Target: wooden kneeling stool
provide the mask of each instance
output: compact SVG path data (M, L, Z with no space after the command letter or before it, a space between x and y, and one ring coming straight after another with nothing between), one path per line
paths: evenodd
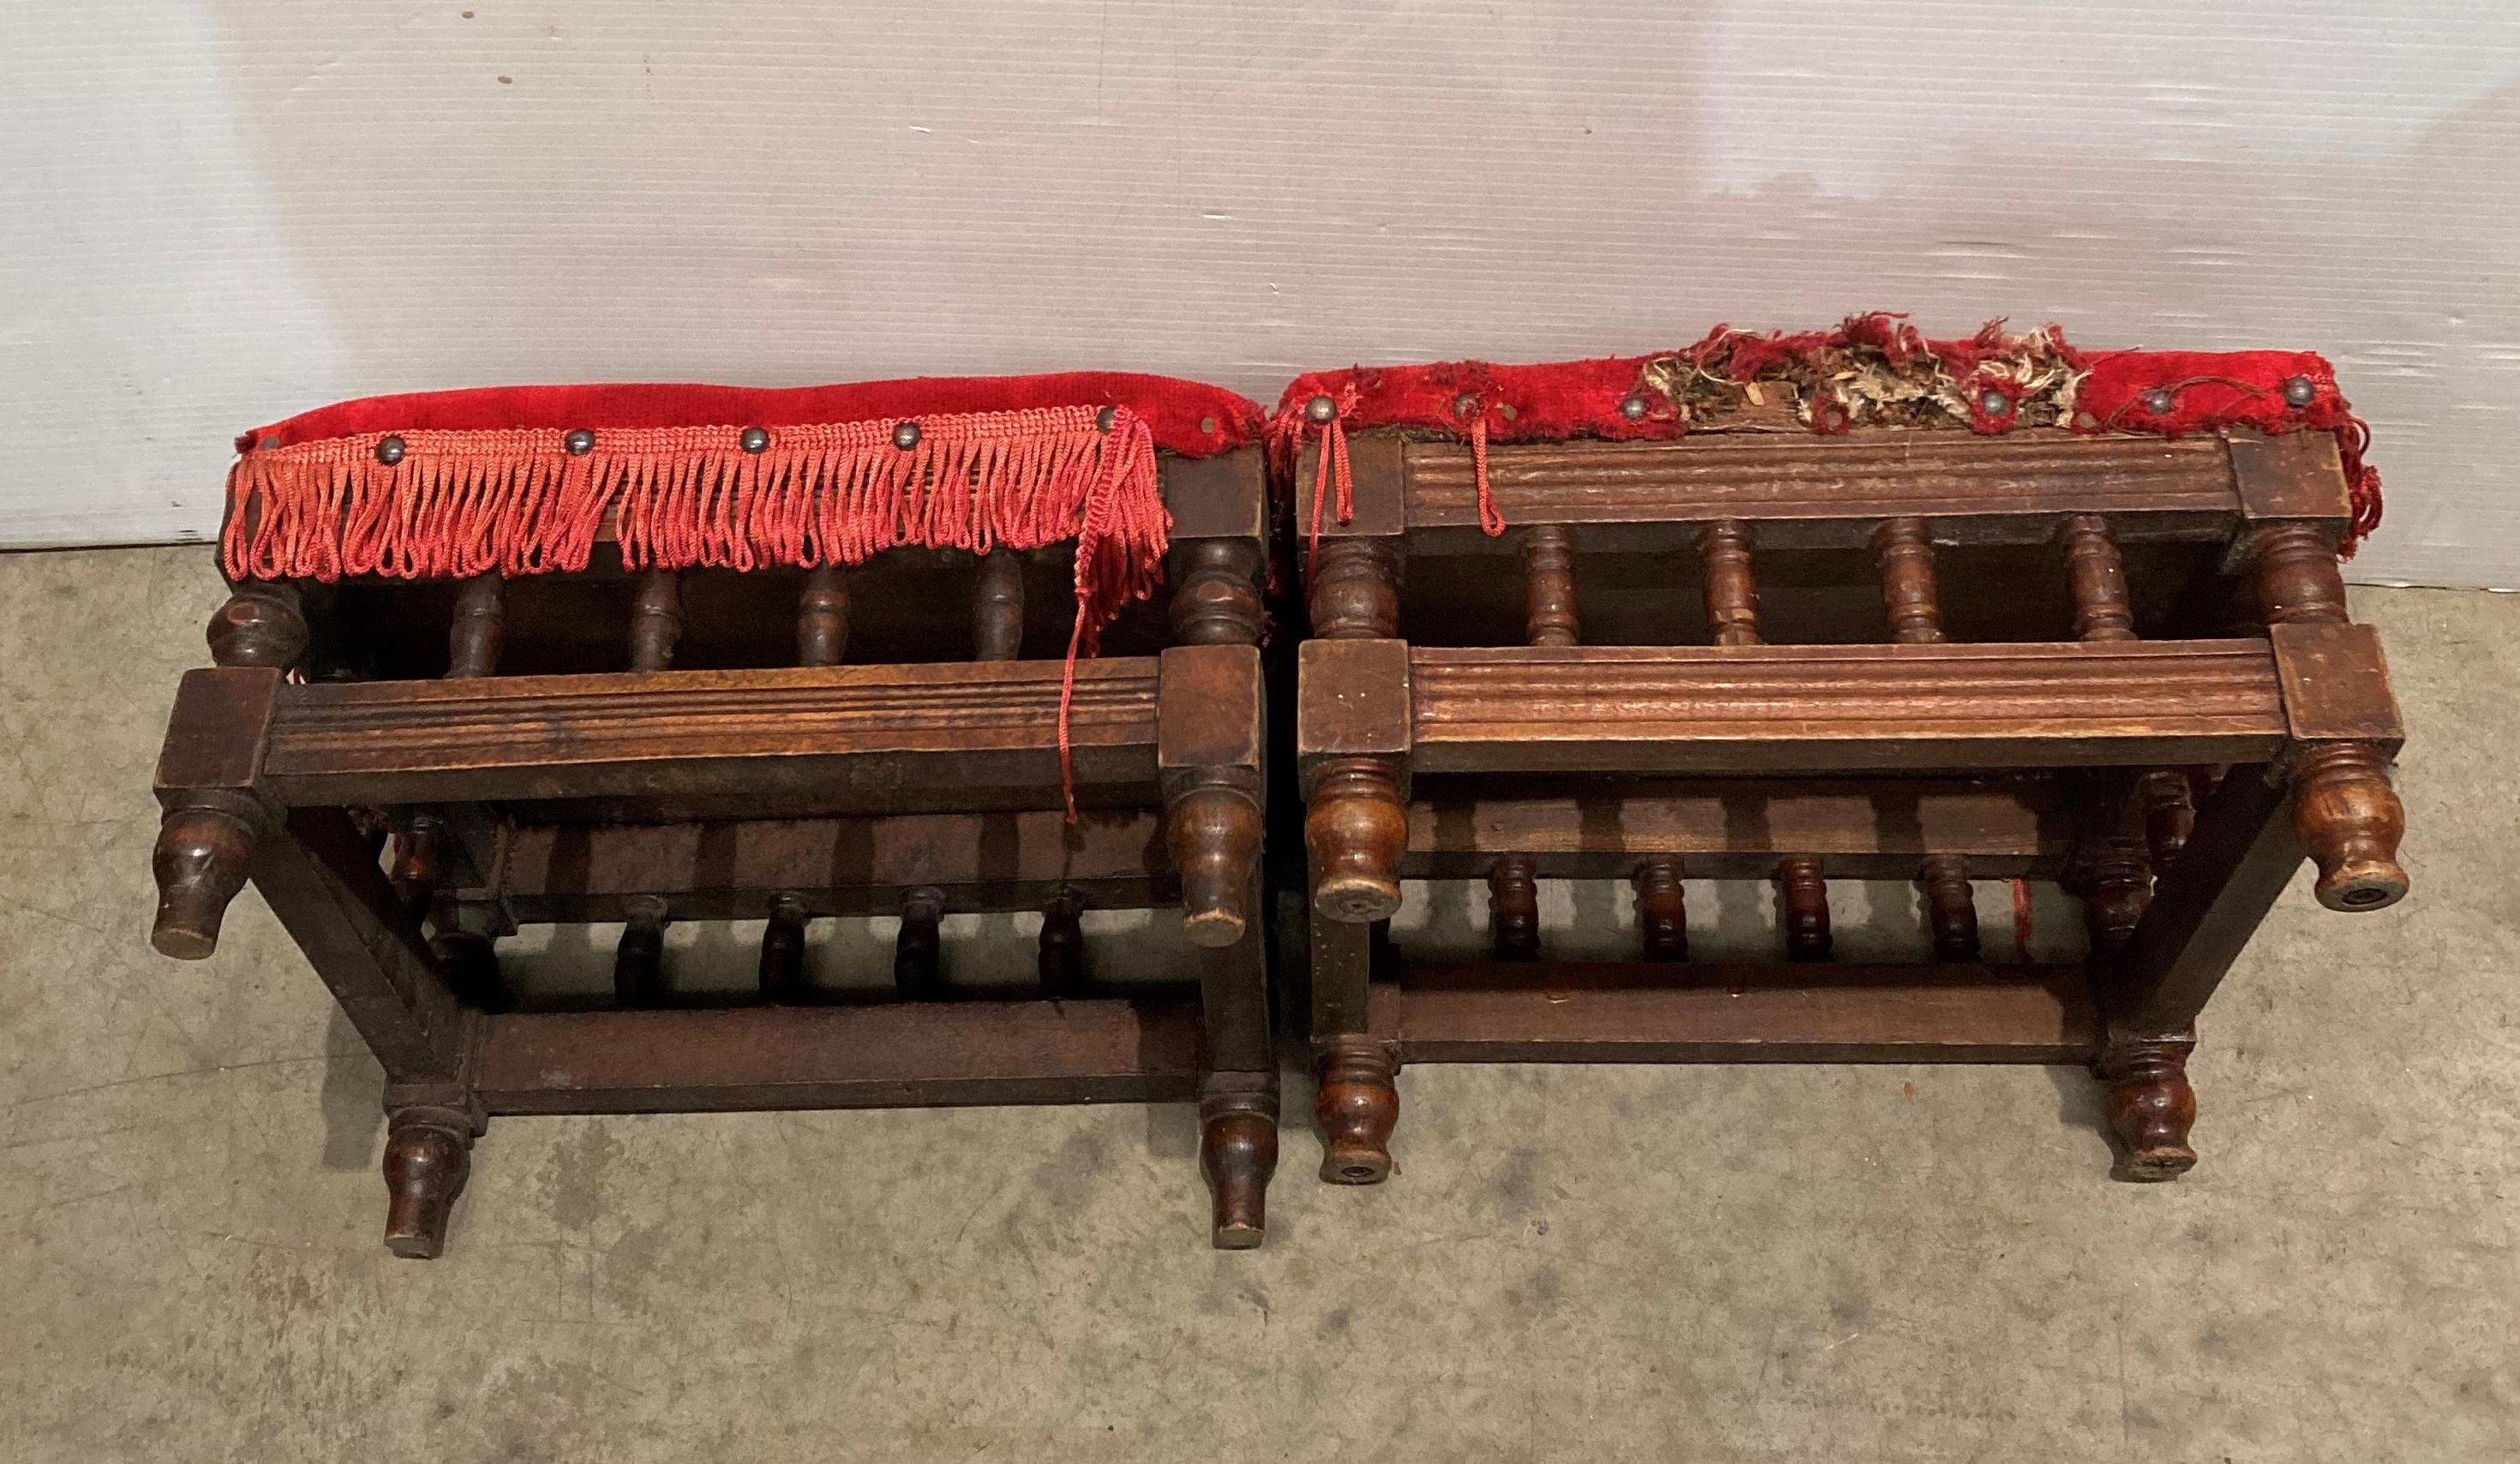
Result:
M1295 735L1309 847L1313 1037L1328 1181L1374 1182L1388 1176L1402 1064L1452 1061L1946 1061L2089 1064L2102 1080L2129 1176L2167 1179L2190 1167L2195 1099L2183 1072L2199 1011L2306 854L2329 909L2376 911L2406 894L2389 765L2402 736L2376 637L2346 619L2339 544L2376 520L2376 482L2325 362L2305 353L2083 356L2053 334L1929 343L1891 319L1779 340L1721 332L1688 352L1535 368L1468 363L1320 373L1290 387L1272 429L1279 470L1293 479L1313 638L1302 646ZM2088 910L2089 959L2062 966L1986 958L1973 881L2058 881ZM1781 928L1775 963L1689 965L1683 877L1775 881ZM1627 880L1637 892L1638 951L1627 963L1547 960L1536 880ZM1408 879L1485 879L1490 890L1491 958L1467 963L1411 960L1384 932ZM1833 962L1827 880L1917 880L1925 913L1912 965Z
M1152 377L1086 376L770 390L612 387L522 389L348 403L254 433L237 469L223 550L234 593L208 630L216 667L185 677L158 772L157 949L184 959L210 955L226 904L250 877L386 1070L388 1245L399 1256L436 1256L475 1140L493 1115L1000 1103L1198 1101L1216 1246L1259 1245L1276 1153L1277 1094L1260 911L1264 483L1254 405L1223 391ZM622 922L609 1009L528 1009L501 976L496 941L523 923ZM1039 992L1012 1000L958 994L939 923L948 913L1040 911ZM1197 965L1162 984L1098 984L1084 959L1083 911L1177 907ZM756 998L702 1004L678 987L662 939L669 921L765 919ZM803 961L812 920L898 914L888 1000L811 990Z

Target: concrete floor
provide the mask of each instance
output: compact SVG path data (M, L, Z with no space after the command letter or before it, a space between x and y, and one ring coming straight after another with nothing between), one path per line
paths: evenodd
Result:
M2520 598L2358 591L2356 612L2383 627L2414 738L2402 765L2414 897L2376 916L2326 914L2296 885L2210 1013L2195 1065L2202 1165L2174 1187L2114 1183L2088 1079L2040 1069L1418 1069L1403 1077L1402 1175L1384 1189L1325 1188L1297 1089L1265 1252L1209 1252L1187 1109L1066 1109L498 1121L481 1145L445 1260L398 1263L380 1248L378 1073L254 896L241 898L216 959L184 966L149 953L150 771L178 671L204 660L199 629L219 596L205 550L0 556L0 1460L570 1460L1291 1458L2455 1460L2520 1456Z

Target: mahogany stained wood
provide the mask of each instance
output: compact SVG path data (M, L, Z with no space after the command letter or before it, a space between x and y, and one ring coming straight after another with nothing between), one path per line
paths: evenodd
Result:
M1722 647L1418 648L1409 650L1412 764L1421 773L1580 772L1611 766L1632 774L1919 771L2263 760L2283 743L2286 728L2272 655L2265 642L1768 647L1751 657Z
M1699 523L1714 519L1759 520L1763 547L1862 546L1880 520L1926 514L1951 542L2048 542L2061 517L2082 512L2125 517L2141 536L2220 540L2242 511L2229 458L2223 439L2093 438L2039 428L1989 439L1933 431L1883 431L1821 439L1802 434L1700 434L1669 442L1492 445L1488 455L1492 499L1508 523ZM1406 445L1401 488L1410 529L1475 526L1479 520L1469 449L1450 442L1411 441ZM1359 471L1358 496L1368 493L1368 475Z
M1513 986L1481 982L1474 967L1429 965L1413 968L1407 987L1375 987L1376 1036L1396 1043L1404 1062L1937 1062L2087 1063L2097 1049L2100 1023L2080 966L1827 966L1824 981L1808 985L1809 968L1796 968L1797 984L1779 984L1776 966L1706 964L1657 968L1656 985L1632 984L1622 967L1551 962L1514 968Z
M1197 1012L1192 1001L1104 999L510 1014L487 1018L473 1082L489 1113L610 1113L1070 1102L1173 1101L1193 1097L1199 1069Z
M782 793L809 784L849 797L870 812L952 803L958 790L974 798L1024 787L1045 807L1058 803L1057 721L1061 665L1055 661L966 665L870 666L292 686L278 692L261 773L273 794L292 804ZM1116 657L1078 664L1069 727L1080 791L1150 789L1154 780L1155 662Z

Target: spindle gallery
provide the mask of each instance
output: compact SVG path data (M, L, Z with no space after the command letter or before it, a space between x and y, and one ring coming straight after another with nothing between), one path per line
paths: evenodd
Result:
M344 403L248 435L223 535L234 595L210 624L214 668L185 678L159 770L158 950L198 959L215 949L223 908L250 878L385 1067L387 1243L400 1256L437 1255L475 1142L495 1115L933 1104L1197 1101L1215 1245L1257 1246L1277 1149L1277 1096L1260 913L1263 579L1269 530L1254 404L1188 381L1102 376L881 383L785 392L629 386L472 392ZM620 923L608 1009L534 1010L503 980L496 944L522 923ZM944 917L973 911L1039 911L1038 990L1011 999L965 990ZM1153 981L1113 982L1080 928L1087 910L1177 908L1192 955ZM809 950L817 921L880 914L899 920L884 1000L817 981ZM675 921L763 920L753 997L707 997L665 939Z
M2379 518L2363 430L2313 354L2081 353L2052 332L1930 341L1893 316L1798 336L1722 331L1666 355L1517 367L1469 362L1318 372L1290 385L1272 423L1273 460L1302 536L1311 638L1301 647L1294 737L1310 872L1311 1037L1328 1181L1370 1183L1391 1175L1402 1065L1434 1062L1955 1061L2088 1065L2098 1077L2129 1178L2168 1179L2190 1167L2197 1102L2184 1073L2200 1011L2306 853L2331 909L2378 910L2407 892L2388 763L2402 737L2376 638L2347 621L2337 557ZM1634 961L1552 960L1540 914L1542 880L1619 881L1636 891ZM1690 964L1684 878L1759 882L1774 889L1776 959ZM1484 961L1416 957L1387 928L1413 880L1485 880L1492 949ZM1829 888L1840 880L1912 880L1918 892L1912 964L1838 960ZM2088 956L2048 963L1980 929L1977 887L2007 884L2020 911L2031 880L2057 883L2085 905Z
M2390 763L2403 737L2376 636L2348 620L2338 561L2380 518L2364 430L2315 354L2081 352L2052 331L1932 341L1893 316L1794 336L1717 331L1684 350L1552 365L1350 368L1299 377L1273 416L1220 389L1146 376L935 379L772 391L682 386L498 389L344 402L244 436L221 543L232 594L208 626L212 667L183 680L158 771L158 950L208 957L230 900L253 883L385 1069L387 1244L433 1257L489 1119L510 1115L1194 1099L1213 1244L1258 1245L1278 1151L1278 1030L1298 1039L1315 1071L1324 1180L1388 1179L1406 1064L1440 1062L2011 1062L2088 1067L2130 1179L2169 1179L2196 1163L2187 1060L2214 991L2305 859L2330 909L2376 911L2407 894ZM526 925L619 925L608 990L567 1008L524 991L500 945ZM1631 959L1567 960L1545 895L1555 881L1598 881L1634 903ZM1485 892L1484 958L1417 951L1390 921L1432 879ZM1831 890L1862 879L1912 888L1909 959L1869 960ZM1765 959L1710 949L1688 884L1732 881L1775 912ZM991 911L1040 920L1012 991L982 981L953 917ZM892 922L890 962L843 983L818 958L817 928L873 916ZM703 981L675 926L745 920L763 932L731 980ZM1179 938L1143 947L1091 934L1094 912L1153 909ZM1273 951L1308 953L1309 1003L1272 1014ZM2037 884L2080 902L2081 926L2030 939Z

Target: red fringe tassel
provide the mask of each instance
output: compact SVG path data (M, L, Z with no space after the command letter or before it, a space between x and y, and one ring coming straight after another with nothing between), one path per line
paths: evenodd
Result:
M462 578L584 570L608 519L627 569L856 565L891 548L1027 551L1074 537L1077 609L1059 705L1059 753L1069 817L1075 817L1068 726L1075 656L1096 653L1101 631L1128 600L1147 598L1160 581L1171 522L1160 494L1151 429L1127 407L1078 406L918 417L918 444L896 447L892 420L777 427L763 452L744 452L741 426L599 430L591 452L572 456L561 429L418 430L399 433L399 461L378 460L385 434L369 433L244 453L231 471L222 561L232 579Z

